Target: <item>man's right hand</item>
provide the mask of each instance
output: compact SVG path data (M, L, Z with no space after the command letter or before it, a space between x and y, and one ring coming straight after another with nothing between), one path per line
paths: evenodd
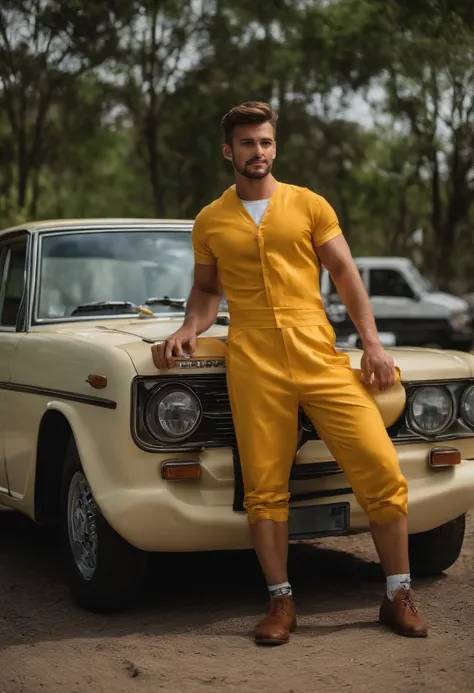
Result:
M186 324L165 340L152 345L151 349L152 353L153 361L156 367L161 370L175 367L175 361L174 357L184 358L186 352L192 357L196 351L196 342L197 334L194 326L186 326Z

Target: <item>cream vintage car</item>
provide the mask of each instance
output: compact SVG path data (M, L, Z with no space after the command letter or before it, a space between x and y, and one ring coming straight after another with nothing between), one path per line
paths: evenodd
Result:
M158 372L152 362L150 346L179 327L192 279L191 221L122 220L47 221L5 230L0 234L1 266L0 319L0 502L43 524L60 524L69 585L76 603L92 611L109 611L129 605L140 590L150 552L177 552L244 549L251 547L246 515L242 507L242 481L226 384L226 339L229 319L224 310L213 327L199 339L197 357L180 360L172 371ZM403 380L386 393L373 392L409 483L409 520L412 569L415 575L435 575L454 564L463 545L466 513L474 506L474 355L464 353L396 347L391 351ZM355 500L345 475L302 413L298 449L291 475L291 541L369 531L366 517ZM358 369L361 351L348 348L354 369Z

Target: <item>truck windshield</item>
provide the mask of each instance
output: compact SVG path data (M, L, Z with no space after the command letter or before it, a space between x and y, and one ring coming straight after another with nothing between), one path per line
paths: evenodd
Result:
M194 259L190 233L151 230L135 231L62 232L44 236L41 241L40 270L36 318L45 320L71 317L77 307L87 304L110 302L126 302L137 305L143 305L149 297L187 298L192 287ZM183 312L172 302L164 301L149 307L156 313ZM97 312L103 314L104 308L103 304Z
M411 263L408 268L408 272L421 290L428 293L432 293L438 290L435 285L422 275L416 266Z

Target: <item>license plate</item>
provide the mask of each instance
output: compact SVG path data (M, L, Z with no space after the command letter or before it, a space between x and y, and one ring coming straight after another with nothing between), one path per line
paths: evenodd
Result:
M300 507L290 507L289 528L289 540L301 540L310 539L328 536L334 536L348 534L350 529L350 504L345 502L320 505L315 505Z

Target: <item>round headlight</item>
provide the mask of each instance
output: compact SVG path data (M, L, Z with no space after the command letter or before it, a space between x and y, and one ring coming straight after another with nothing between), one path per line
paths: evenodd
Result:
M177 441L189 437L200 423L202 411L199 400L192 390L178 384L163 387L153 394L147 404L145 414L145 422L151 434L161 440L168 441L172 440Z
M420 434L430 436L438 434L447 428L452 421L454 412L454 406L452 398L449 392L444 387L429 386L418 389L411 398L409 407L408 422L411 429Z
M462 396L460 408L462 417L465 423L469 426L474 428L474 384L466 389Z

